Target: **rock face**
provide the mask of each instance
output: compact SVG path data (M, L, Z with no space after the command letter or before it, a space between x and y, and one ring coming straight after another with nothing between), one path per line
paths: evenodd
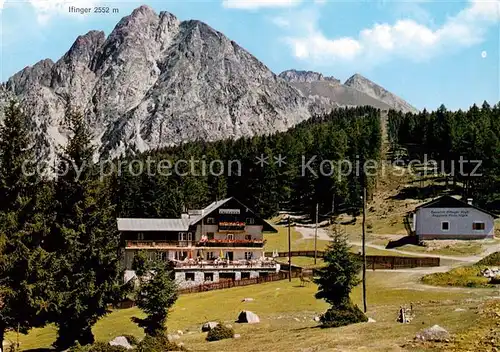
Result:
M0 106L10 97L17 96L33 118L34 130L39 144L46 147L47 154L53 157L57 147L66 143L68 135L63 123L64 110L68 101L83 111L95 138L94 142L102 155L115 156L129 148L140 151L175 144L194 139L212 140L261 134L285 130L311 116L309 101L240 46L204 23L195 20L182 22L168 12L157 14L148 6L141 6L119 22L107 39L103 32L93 31L77 38L70 50L58 61L44 60L15 74L0 89Z
M311 71L301 71L292 69L292 70L283 71L279 76L289 82L294 83L308 83L318 81L327 81L336 84L341 84L340 80L339 80L334 77L325 77L323 74Z
M238 318L238 322L241 323L247 323L251 324L255 323L259 323L260 321L259 317L254 313L250 311L243 311L239 314Z
M348 79L344 84L346 86L357 90L364 93L369 96L385 103L395 110L400 110L405 113L408 112L416 113L418 110L402 99L395 95L389 92L385 89L364 77L358 74L355 74Z

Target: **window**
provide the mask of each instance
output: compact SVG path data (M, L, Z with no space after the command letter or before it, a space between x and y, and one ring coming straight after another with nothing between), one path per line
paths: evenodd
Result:
M214 274L212 273L204 273L204 281L213 281Z
M485 229L485 223L483 222L473 222L472 228L474 229L472 230L479 231L484 231Z
M255 222L254 218L246 218L246 224L249 225L253 225Z
M184 260L187 256L189 254L185 251L176 251L174 254L174 259L179 260Z
M185 273L185 281L194 281L195 279L195 273Z
M156 259L160 261L167 261L168 259L168 252L166 251L158 251L160 252L156 252Z
M252 259L253 255L253 253L251 252L245 252L244 255L246 260L248 260Z
M227 234L227 240L234 240L234 234Z
M138 233L137 235L137 239L140 240L144 240L144 233Z
M252 236L250 235L245 235L245 240L252 240Z
M213 260L217 257L215 257L215 252L208 252L207 255L207 259L209 260Z
M449 223L448 221L444 221L441 223L441 227L442 231L449 231Z
M215 218L211 217L208 217L206 221L206 224L215 224Z
M213 240L214 238L214 232L207 232L207 236L208 240Z
M249 279L250 277L250 272L241 272L241 279Z

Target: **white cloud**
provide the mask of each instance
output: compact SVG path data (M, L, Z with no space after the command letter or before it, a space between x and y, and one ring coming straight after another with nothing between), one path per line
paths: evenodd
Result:
M0 13L2 11L4 6L5 0L0 0Z
M357 37L327 38L318 27L318 14L310 13L303 14L301 21L295 21L295 34L287 37L286 41L290 46L297 59L312 60L317 64L357 60L370 66L396 57L400 57L415 61L427 60L439 54L464 48L482 42L488 28L500 20L500 0L489 1L471 0L467 7L454 16L448 18L442 25L435 28L419 23L413 19L399 20L392 24L380 23L360 31Z
M223 0L223 6L227 8L240 9L248 9L271 8L276 8L293 7L299 5L303 0Z

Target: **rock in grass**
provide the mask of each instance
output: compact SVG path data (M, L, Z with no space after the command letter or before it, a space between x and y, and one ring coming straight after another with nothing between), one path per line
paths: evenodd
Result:
M245 298L241 300L243 301L241 302L250 302L255 300L252 298Z
M254 313L250 311L243 311L239 314L237 322L240 323L247 323L251 324L255 323L259 323L260 321L259 317Z
M423 330L417 333L415 338L416 340L425 341L429 341L442 342L446 341L450 339L450 335L448 331L438 325L435 325L431 327Z
M374 323L377 321L372 318L368 318L368 323Z
M233 338L237 339L241 337L241 335L239 334L234 334Z
M128 341L126 337L122 336L119 336L113 339L114 340L109 341L109 345L112 346L118 346L123 347L126 349L133 349L133 347Z
M211 330L216 327L219 323L217 322L211 321L203 324L201 328L202 332L207 332Z

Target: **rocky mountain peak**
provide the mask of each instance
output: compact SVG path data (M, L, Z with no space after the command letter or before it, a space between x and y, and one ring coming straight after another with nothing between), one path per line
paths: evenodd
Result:
M301 82L302 83L308 83L318 81L329 81L340 85L340 81L334 77L329 77L317 72L312 71L308 71L298 70L290 69L292 70L286 70L279 74L279 76L288 82L293 83Z
M345 81L344 86L350 87L366 94L387 104L396 110L400 110L404 112L411 112L415 113L419 111L414 107L409 104L401 98L388 91L384 88L358 73L356 73Z
M74 43L65 56L66 57L76 61L80 61L89 62L96 53L102 46L106 39L105 33L103 31L99 31L91 30L87 34L78 36Z

